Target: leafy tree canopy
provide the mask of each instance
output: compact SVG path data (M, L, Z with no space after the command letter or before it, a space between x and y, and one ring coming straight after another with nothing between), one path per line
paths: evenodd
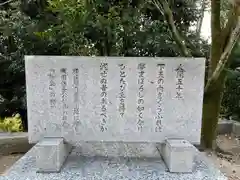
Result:
M16 111L21 111L23 118L26 122L25 77L23 55L81 55L112 56L180 56L180 51L173 38L168 26L164 12L160 12L158 8L154 5L152 1L134 0L129 1L103 0L20 0L16 0L0 5L0 93L1 101L0 113L2 116L9 115ZM199 15L199 11L196 4L197 1L179 0L172 0L168 2L173 11L173 16L175 23L186 43L187 47L194 56L207 56L208 50L208 44L193 32L190 27L196 25ZM0 4L6 2L6 0L0 0Z

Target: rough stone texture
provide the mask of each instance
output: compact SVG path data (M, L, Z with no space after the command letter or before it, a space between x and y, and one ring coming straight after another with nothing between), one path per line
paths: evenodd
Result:
M162 147L162 156L170 172L175 172L188 173L192 172L193 166L193 162L196 150L195 151L195 147L188 142L184 140L166 140L166 144L163 144Z
M35 145L36 151L36 161L37 171L40 172L59 172L61 168L71 149L70 145L64 143L64 142L62 138L45 138Z
M240 137L240 123L238 122L234 122L233 125L233 129L232 133L236 136Z
M156 148L156 144L154 143L128 143L118 142L114 143L108 142L81 142L83 143L77 145L78 148L79 146L79 152L81 152L81 155L87 156L91 156L94 154L95 156L114 157L118 156L117 157L121 156L126 157L159 157L159 152Z
M227 178L222 175L219 170L214 167L213 164L209 163L205 156L198 151L194 161L193 172L191 173L172 173L168 172L166 166L160 158L153 157L145 158L138 158L116 157L108 158L110 157L85 156L81 156L81 152L78 151L78 149L74 149L71 154L67 159L67 163L65 163L60 173L52 173L48 174L44 173L36 173L35 158L35 149L33 148L18 161L15 165L11 167L7 174L4 178L7 180L77 180L88 180L92 179L97 180L120 180L118 179L127 180L158 180L162 179L167 180L227 180Z
M44 137L63 137L65 141L69 142L76 145L81 141L114 141L137 142L162 142L166 139L171 138L180 138L185 139L195 144L200 144L201 119L202 111L203 86L205 63L204 59L180 58L146 58L100 57L34 56L26 56L26 77L27 93L29 141L34 144ZM107 71L103 72L106 66L100 68L100 63L108 63ZM144 73L140 72L140 68L143 68ZM106 114L102 113L106 108ZM126 76L123 79L119 76ZM106 80L102 77L106 75ZM142 66L138 65L143 62ZM154 132L157 128L158 132Z

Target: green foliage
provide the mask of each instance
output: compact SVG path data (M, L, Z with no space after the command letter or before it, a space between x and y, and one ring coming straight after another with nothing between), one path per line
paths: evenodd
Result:
M240 43L238 43L235 47L233 53L230 58L231 58L231 62L230 69L226 70L227 72L227 78L225 86L224 94L222 102L222 111L221 113L228 118L230 117L228 116L238 116L236 117L240 118L240 68L239 70L240 64Z
M49 10L56 14L56 19L55 24L51 26L43 32L38 32L39 36L45 37L52 40L57 41L61 38L62 50L62 54L73 55L89 55L112 56L179 56L179 52L178 47L172 38L167 24L164 20L164 16L152 4L147 1L135 1L134 3L130 1L122 1L74 0L49 0ZM194 8L195 4L183 0L181 1L172 1L171 6L174 10L175 23L185 38L190 49L192 49L194 56L205 56L206 47L207 43L197 37L188 29L196 22L198 15L198 11Z
M7 4L7 6L0 6L0 73L0 94L1 98L0 107L0 115L2 118L10 116L16 112L20 113L24 122L24 128L26 129L26 105L25 84L25 80L24 61L23 59L24 55L39 54L60 54L59 49L56 43L58 43L47 39L42 39L35 35L33 32L40 31L48 25L43 23L39 20L32 19L31 17L24 14L20 9L21 5L21 1L17 0Z
M148 1L136 0L128 1L102 0L16 0L0 7L0 112L0 117L6 117L10 116L15 112L19 112L22 118L24 129L26 129L27 116L26 109L25 78L24 64L23 55L60 55L99 56L180 56L178 47L173 40L167 24L163 16L155 6ZM191 51L194 56L207 56L208 48L208 44L197 36L189 28L196 23L199 14L194 1L182 0L170 0L170 5L173 10L173 14L176 25L186 41L187 46Z
M3 119L0 119L0 130L4 131L5 132L21 132L23 129L21 118L19 114L17 114L11 117L7 117Z

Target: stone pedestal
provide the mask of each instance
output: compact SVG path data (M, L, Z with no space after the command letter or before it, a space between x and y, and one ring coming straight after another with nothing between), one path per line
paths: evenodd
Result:
M90 147L86 148L84 146L81 148L76 148L72 150L60 172L58 173L36 173L35 154L35 148L32 149L11 167L5 176L6 180L76 180L80 179L89 180L93 179L96 180L131 180L195 180L228 180L207 158L203 153L197 151L194 160L192 173L172 173L168 171L166 165L158 153L152 153L153 157L143 158L138 157L140 154L135 157L130 154L132 158L126 157L118 157L117 153L115 157L105 157L97 156L94 154L86 156L81 152L86 152ZM150 148L147 145L144 149L140 146L135 144L136 149L142 149L141 151L147 152L149 156L152 151L148 152ZM97 149L101 148L100 145L91 145L92 148Z
M195 147L187 141L185 140L178 140L173 139L165 141L167 142L162 145L162 156L170 172L188 173L192 172L193 167L193 163L194 157L196 151L194 149Z
M44 138L43 140L36 144L35 149L36 147L36 163L37 171L40 172L59 172L61 168L71 149L71 145L64 143L63 138Z

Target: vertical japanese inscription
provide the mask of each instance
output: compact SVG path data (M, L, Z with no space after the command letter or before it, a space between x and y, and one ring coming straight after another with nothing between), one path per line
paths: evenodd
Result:
M68 97L67 90L67 70L66 68L62 68L60 69L61 77L61 95L62 111L62 124L64 127L68 124L67 121L68 116L68 112L67 97Z
M181 99L185 98L183 97L183 93L184 85L183 87L184 75L185 71L182 64L181 64L175 69L176 73L176 99Z
M100 130L102 132L107 131L107 105L108 101L107 96L107 86L108 82L107 81L108 67L108 63L100 63L100 90L101 88L100 99L101 108L100 117L101 115Z
M157 101L156 108L155 126L155 132L161 132L162 128L163 112L163 101L164 83L164 76L165 64L157 64L157 73L156 96L156 103Z
M120 104L119 102L119 106L118 108L120 116L123 117L123 116L125 112L126 107L125 102L126 94L125 89L126 91L126 71L125 73L126 66L123 64L118 64L118 65L120 69L120 85L119 100Z
M137 112L138 117L137 120L138 118L137 125L138 131L142 131L142 129L144 125L143 115L144 111L144 79L146 64L144 63L139 63L137 68L138 70L138 78L137 82L138 86L137 99Z
M48 74L49 78L49 100L50 108L55 108L56 106L56 90L55 92L56 88L56 73L55 69L50 69L49 72L49 76Z
M74 106L73 113L73 117L75 124L77 121L78 123L80 119L79 117L80 113L79 104L79 70L78 68L74 68L72 72L73 74L73 86L74 92L73 96Z

